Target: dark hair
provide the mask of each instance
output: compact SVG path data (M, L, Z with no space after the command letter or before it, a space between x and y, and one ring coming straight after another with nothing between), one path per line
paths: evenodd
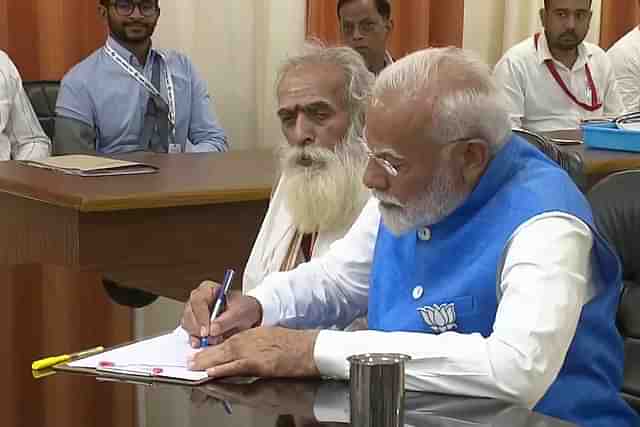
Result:
M378 12L385 20L389 20L391 16L391 4L390 0L375 0L376 8ZM353 0L339 0L337 4L337 14L338 18L341 18L341 14L340 11L343 6Z
M549 4L551 0L544 0L544 7L545 9L549 9L550 8ZM592 4L592 0L590 0L589 3L589 8L591 9Z
M99 2L102 6L107 7L111 5L111 0L100 0ZM156 0L156 4L159 5L159 0Z

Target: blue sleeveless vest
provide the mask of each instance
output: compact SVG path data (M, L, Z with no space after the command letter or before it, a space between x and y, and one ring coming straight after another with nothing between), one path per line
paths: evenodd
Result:
M583 220L593 230L595 259L598 264L593 277L598 293L583 309L575 336L558 377L534 409L539 412L586 426L635 426L639 424L637 416L618 394L622 383L623 365L623 345L615 324L615 316L621 290L621 267L616 255L596 231L588 203L565 172L538 150L514 135L499 152L468 199L451 215L428 229L414 230L396 238L382 223L379 228L370 280L368 319L370 329L388 331L481 333L485 338L491 334L498 304L497 285L504 250L517 227L536 215L551 211L565 212ZM430 238L420 235L430 231Z

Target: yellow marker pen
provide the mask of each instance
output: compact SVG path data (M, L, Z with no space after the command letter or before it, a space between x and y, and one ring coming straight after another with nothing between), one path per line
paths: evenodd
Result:
M55 365L73 360L82 358L86 357L103 352L105 347L99 346L97 347L83 351L67 355L67 354L58 356L50 357L38 360L32 363L32 370L36 371L39 370L51 367Z

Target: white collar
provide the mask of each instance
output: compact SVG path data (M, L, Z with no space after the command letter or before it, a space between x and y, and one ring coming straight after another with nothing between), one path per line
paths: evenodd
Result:
M560 65L566 67L554 58L550 51L546 37L545 33L541 32L538 40L537 53L538 60L541 65L547 60L551 60ZM578 47L578 57L574 65L573 69L579 69L585 66L592 55L586 44L583 41Z

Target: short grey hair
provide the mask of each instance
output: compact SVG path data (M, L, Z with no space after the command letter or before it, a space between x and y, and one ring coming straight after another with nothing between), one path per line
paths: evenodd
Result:
M427 49L413 53L383 70L376 82L373 91L374 101L390 90L399 91L411 102L416 102L425 108L418 108L418 112L423 112L430 115L424 118L425 126L425 138L441 144L461 139L477 138L488 142L490 155L494 156L507 141L511 133L511 126L505 98L493 79L489 66L471 52L456 48L455 47Z
M353 49L346 47L326 47L315 41L307 41L304 46L301 54L286 59L280 67L278 71L275 84L276 94L277 94L283 81L289 72L302 66L326 64L334 65L342 70L345 81L343 100L351 118L351 124L349 130L351 140L358 140L362 139L365 120L365 110L370 97L375 77L368 69L361 55Z

